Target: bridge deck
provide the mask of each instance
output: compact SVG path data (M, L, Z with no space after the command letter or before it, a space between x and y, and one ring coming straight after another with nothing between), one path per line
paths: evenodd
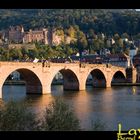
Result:
M26 65L30 66L31 65L42 66L42 62L35 63L31 62L20 62L6 61L0 61L0 66L5 65L18 66L22 65L23 66L28 66ZM55 63L49 62L51 63L47 63L51 66L67 66L65 65L70 66L80 66L80 63ZM92 67L90 66L97 67L107 67L107 65L105 64L95 64L81 63L81 66L86 66L84 67L88 66ZM123 68L124 70L124 67L118 66L109 65L109 68Z

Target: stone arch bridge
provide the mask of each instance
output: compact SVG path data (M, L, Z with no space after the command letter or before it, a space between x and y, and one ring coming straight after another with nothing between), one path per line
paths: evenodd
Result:
M109 66L105 64L89 64L69 63L45 63L47 64L28 62L0 62L0 98L2 98L2 90L4 83L9 75L14 71L18 71L24 79L26 82L26 92L29 93L40 93L42 94L51 93L51 84L55 75L60 71L63 76L64 81L63 86L64 90L85 90L86 86L86 81L89 74L93 75L98 79L103 79L104 81L104 86L107 87L111 87L111 82L113 78L117 73L126 77L126 75L125 68L114 66Z

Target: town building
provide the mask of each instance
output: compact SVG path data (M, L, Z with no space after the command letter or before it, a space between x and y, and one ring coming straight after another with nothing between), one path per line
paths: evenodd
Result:
M76 55L71 56L71 59L74 61L80 61L84 63L95 64L102 64L103 62L103 57L102 57L98 55L93 54L90 54L86 55L82 55L81 59L80 56Z
M140 47L140 39L138 39L134 41L134 45L137 47Z
M136 67L140 66L140 54L138 54L134 56L133 59L133 63L134 67Z
M130 57L123 53L118 53L120 54L108 54L106 57L106 62L104 63L108 63L116 66L126 67L130 67L131 63L130 65Z
M133 44L131 44L130 47L129 55L131 59L131 61L136 54L137 54L138 48Z
M106 55L110 54L110 50L105 48L102 48L100 51L100 55Z
M134 56L133 59L133 64L137 71L137 82L140 83L140 54L138 54Z
M10 28L8 30L7 36L5 33L5 37L8 39L9 43L23 43L24 30L23 26L10 26Z
M46 29L43 29L39 30L29 30L29 32L26 32L24 35L23 39L23 43L24 43L39 42L44 44L48 44L48 30Z

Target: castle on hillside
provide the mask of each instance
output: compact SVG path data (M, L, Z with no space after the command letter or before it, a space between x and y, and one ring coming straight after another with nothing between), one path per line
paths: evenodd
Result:
M24 43L22 44L26 43L25 44L36 42L39 42L43 44L52 46L53 45L58 45L64 42L64 39L66 44L69 44L71 40L71 38L63 34L64 35L57 34L57 30L55 29L42 28L33 30L31 29L28 31L24 31L24 27L22 25L18 26L20 25L16 26L10 26L7 30L1 31L0 32L0 39L1 43L3 41L9 44L13 43L17 44Z

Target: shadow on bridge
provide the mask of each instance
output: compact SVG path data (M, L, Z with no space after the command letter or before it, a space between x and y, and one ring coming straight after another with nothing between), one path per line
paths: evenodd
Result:
M28 69L22 68L24 69L17 69L16 72L18 72L20 76L21 77L17 79L13 79L11 74L13 73L13 72L8 75L3 85L8 85L6 84L10 85L8 84L13 85L21 85L21 84L26 86L26 93L29 94L42 94L42 85L39 78L38 77L34 72ZM3 92L3 89L2 90Z
M88 76L87 80L86 81L86 86L90 86L89 85L97 88L102 87L106 87L106 80L104 75L102 71L98 69L93 69L95 70L92 70Z
M63 90L73 90L71 91L75 90L79 90L79 82L77 77L74 72L69 69L63 69L61 70L57 73L53 79L52 83L51 84L51 92L52 90L52 86L57 85L63 85Z

